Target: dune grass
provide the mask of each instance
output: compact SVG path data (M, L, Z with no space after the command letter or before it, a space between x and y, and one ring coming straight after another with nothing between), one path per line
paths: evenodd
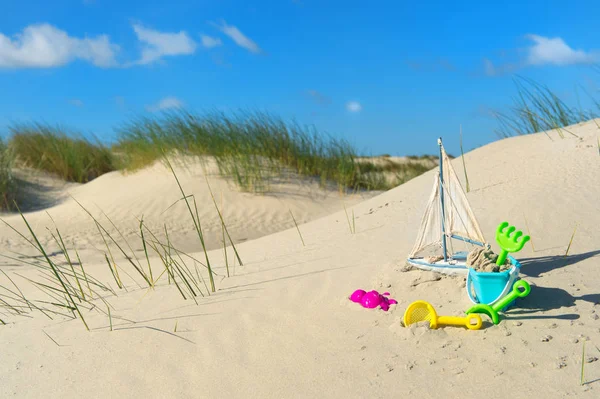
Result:
M361 170L356 161L357 153L348 142L319 133L314 128L301 126L296 123L289 123L280 118L267 113L255 112L245 112L229 115L215 112L198 115L181 110L156 117L140 117L118 128L118 142L113 149L121 154L121 167L128 169L141 168L161 158L161 147L167 151L202 156L213 156L216 160L221 174L232 178L238 186L249 191L266 191L269 178L291 172L304 176L317 177L323 185L334 181L340 188L357 189L385 189L382 182Z
M27 166L42 170L56 175L68 181L83 183L87 182L105 173L115 170L113 155L109 149L98 141L91 141L80 134L61 127L43 123L21 123L9 126L9 131L12 135L9 144L14 153L17 160Z
M48 255L49 251L41 243L28 221L15 204L30 237L25 235L4 220L0 220L41 254L43 261L35 260L31 261L24 257L14 257L0 253L2 257L34 267L39 273L36 278L28 278L14 271L14 274L34 286L45 296L41 299L29 299L10 276L4 271L0 270L10 285L0 280L0 324L6 324L5 315L25 316L37 310L52 320L55 315L81 320L87 330L91 330L83 313L94 311L100 312L108 316L111 332L113 328L113 318L110 305L99 291L117 296L117 292L85 271L78 252L74 250L77 260L70 254L62 234L56 226L50 233L65 262L60 262ZM113 232L79 202L73 198L96 226L99 235L105 244L104 256L118 288L128 291L119 271L123 273L141 289L146 288L137 280L143 280L149 290L154 289L164 274L168 275L168 284L174 284L184 300L191 298L198 305L197 296L205 296L202 285L207 295L215 291L214 272L206 250L196 202L193 196L187 196L168 160L166 160L178 184L203 248L206 264L175 248L170 241L168 229L164 226L165 239L161 241L140 219L139 226L147 268L146 270L125 237L108 216L102 212L112 227ZM147 248L153 249L164 267L164 271L156 278L153 273ZM198 264L205 266L209 275L210 289L198 269ZM137 273L130 274L124 266L117 264L117 258L113 253L122 255L122 261ZM97 299L105 303L106 312L94 303ZM243 263L229 236L238 262ZM193 270L183 257L193 260ZM224 221L221 216L223 231L228 232Z
M389 161L381 165L364 158L359 161L357 152L349 142L320 132L311 126L302 126L265 112L242 111L229 114L214 112L195 114L182 109L155 116L141 116L133 118L116 128L117 141L109 148L97 140L89 140L78 132L55 125L34 122L14 124L8 127L11 136L8 146L19 164L46 171L69 181L84 183L113 170L135 171L163 159L163 151L179 160L186 155L199 156L201 160L214 159L222 176L229 178L243 190L251 192L268 192L273 179L280 179L294 174L315 179L324 187L333 184L340 190L387 190L427 171L423 161L430 160L430 156L416 157L415 162L399 163ZM386 178L391 173L395 179Z
M368 159L363 159L359 161L357 166L360 174L371 181L376 182L374 185L383 189L388 189L402 184L430 170L435 166L432 159L427 156L423 158L416 158L406 157L410 160L407 162L395 162L388 160L382 163L376 163ZM385 176L392 176L391 180Z
M566 133L576 136L565 127L598 117L598 112L593 110L586 111L569 106L555 93L547 87L527 78L517 75L513 80L517 90L517 95L513 99L513 105L504 112L493 112L499 123L496 134L501 138L547 131L556 129L562 139ZM600 103L592 99L599 111Z
M10 209L14 198L15 190L14 181L12 177L12 169L14 161L14 154L1 137L0 139L0 209Z

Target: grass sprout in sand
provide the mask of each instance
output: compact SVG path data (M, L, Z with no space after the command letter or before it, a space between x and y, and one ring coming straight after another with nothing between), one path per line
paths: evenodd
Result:
M187 197L174 170L170 162L167 157L163 152L164 159L176 180L178 186L182 195L182 200L185 201L187 207L193 222L195 228L197 233L205 255L207 269L208 269L211 292L215 292L215 287L213 275L212 270L208 256L201 225L196 202L195 198L193 198L194 207L195 211L195 216ZM217 207L217 212L218 209L215 202L215 207ZM213 199L214 202L214 196Z
M39 298L27 298L11 276L3 270L0 282L0 324L6 324L6 316L26 316L33 311L39 311L50 319L58 315L74 319L80 318L86 329L90 329L84 315L85 311L96 311L108 316L111 332L113 316L110 305L99 291L104 294L117 295L115 291L86 272L77 249L69 251L61 233L55 223L53 230L48 229L53 242L59 249L58 254L62 254L65 262L58 262L43 246L26 218L15 204L31 238L29 238L4 220L0 220L40 253L45 261L33 260L18 256L14 257L3 253L2 257L31 266L40 274L32 278L13 272L16 276L35 287L43 296ZM168 284L174 284L184 300L191 299L198 305L197 297L208 295L215 291L214 272L207 253L195 197L186 195L168 159L166 160L178 184L203 248L206 264L177 249L172 244L166 224L164 228L165 241L161 241L144 223L142 218L139 222L139 236L142 241L146 266L144 266L127 240L113 221L103 211L102 213L116 233L111 233L108 228L76 199L72 198L79 207L90 217L105 245L104 257L118 288L127 291L127 287L121 276L128 276L139 288L143 288L142 279L149 289L155 289L163 274L167 274ZM147 248L154 250L164 268L163 272L155 278ZM241 259L226 228L225 223L213 196L213 201L221 220L223 236L228 235L237 259L241 265ZM209 275L210 289L207 285L197 265L205 266ZM94 303L98 299L102 301L106 307L106 311ZM131 268L121 266L116 262L123 262ZM191 202L189 197L193 198L193 209ZM129 274L132 267L135 273ZM189 259L194 263L192 268Z
M68 269L59 267L55 262L51 260L46 251L38 239L30 225L25 217L17 207L18 210L28 230L32 237L33 241L27 238L17 230L7 224L9 227L32 245L37 250L42 254L52 273L41 273L45 276L44 283L23 277L53 298L54 302L38 301L44 305L52 305L59 308L60 312L55 310L35 308L51 318L48 313L61 314L63 310L72 311L74 319L76 312L88 331L89 327L85 320L80 307L85 307L82 303L87 303L79 282L80 280L67 253L65 253L65 257L69 265L72 279L69 278ZM26 304L31 310L33 303L25 298L14 282L10 280L21 295L16 299L13 295L12 299L21 304ZM6 292L15 293L2 286ZM40 265L33 263L37 266L41 269ZM8 303L4 299L3 303ZM10 307L15 310L15 306ZM60 236L57 229L58 236Z

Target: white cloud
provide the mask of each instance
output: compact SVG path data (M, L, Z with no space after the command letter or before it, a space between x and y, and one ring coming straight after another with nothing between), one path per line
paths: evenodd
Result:
M146 28L139 24L134 24L133 28L137 36L139 41L143 43L142 54L141 58L136 64L149 64L158 60L165 56L186 55L193 54L196 49L196 43L183 31L176 33L166 33Z
M570 47L562 38L558 37L550 38L533 34L529 34L524 37L534 43L523 50L525 55L509 63L495 63L485 57L483 60L484 73L489 76L499 76L529 66L539 66L548 65L563 66L579 64L591 64L600 60L600 53L596 51L591 51L577 50Z
M101 35L91 38L79 38L71 37L65 32L49 24L37 24L28 26L20 33L11 37L0 33L0 68L47 68L63 66L78 59L87 61L98 67L110 67L116 65L115 55L119 50L119 46L111 43L107 35Z
M361 111L362 110L362 106L359 102L355 101L351 101L346 104L346 109L351 112L356 113Z
M221 25L216 25L221 31L235 42L239 46L249 51L257 54L262 52L261 48L253 41L242 33L236 26L231 25L227 25L225 21L221 20Z
M217 47L222 45L222 42L220 38L214 38L210 36L204 35L200 35L202 44L202 46L206 48L210 48Z
M172 96L168 96L159 101L157 104L146 106L146 110L150 112L156 112L175 108L179 108L183 107L184 103L177 98Z
M597 59L596 55L580 50L576 50L567 45L563 39L559 37L553 38L549 38L537 35L531 34L526 36L526 38L536 43L528 49L527 63L533 65L541 65L545 64L564 65L592 63Z
M72 99L68 100L69 103L70 104L76 107L81 107L85 104L84 103L82 100L78 99Z

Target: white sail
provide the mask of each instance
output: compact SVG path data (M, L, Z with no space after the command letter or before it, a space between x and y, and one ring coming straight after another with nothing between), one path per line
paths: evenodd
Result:
M456 173L443 147L440 142L442 162L442 184L440 184L440 172L435 175L433 188L423 216L415 244L410 253L409 258L429 256L443 256L443 236L446 236L446 257L452 257L452 246L451 237L466 242L464 238L481 244L485 243L485 239L460 183ZM441 188L443 188L443 209L442 204Z
M467 199L456 173L442 145L441 149L443 164L442 168L443 174L444 199L446 220L445 229L447 236L455 235L482 243L485 243L485 239L479 225Z

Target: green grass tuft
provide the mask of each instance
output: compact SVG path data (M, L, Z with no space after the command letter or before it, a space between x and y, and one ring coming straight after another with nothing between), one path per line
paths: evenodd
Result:
M163 159L163 150L170 156L199 156L204 161L208 156L216 161L220 174L230 179L243 190L251 192L268 192L273 178L285 177L294 174L315 179L324 187L334 183L340 191L373 190L388 190L430 169L425 164L436 157L427 155L414 158L414 162L396 163L387 158L387 162L380 164L358 156L356 150L344 139L336 138L318 131L313 126L302 126L265 112L242 111L230 114L215 112L196 114L183 110L179 110L155 116L142 116L133 118L116 128L117 142L109 148L97 140L91 141L80 134L57 125L34 122L9 125L11 137L8 145L18 164L46 171L69 181L84 183L113 170L135 171ZM9 192L2 183L8 180L1 172L11 170L0 162L0 195ZM14 158L2 156L2 160L10 161ZM387 172L391 173L396 179L388 179ZM0 143L0 154L5 146Z
M9 144L19 162L27 166L45 171L56 175L68 181L83 183L87 182L105 173L115 170L113 153L98 141L93 142L85 138L80 134L69 131L61 127L40 123L23 123L9 126L9 130L12 135Z
M0 138L0 209L11 209L15 193L15 186L12 174L12 169L14 161L14 153L6 144L3 139Z
M157 117L139 117L118 128L118 142L113 149L120 153L120 167L130 170L142 168L162 158L161 148L170 154L175 153L215 157L221 174L232 178L237 185L247 191L267 191L269 178L292 172L305 176L318 178L322 185L333 182L343 189L387 189L382 181L363 171L356 162L357 154L353 147L346 141L321 134L311 127L303 127L267 113L255 112L242 112L231 116L216 112L199 115L180 110Z
M547 87L537 83L530 79L519 76L516 76L513 80L517 89L517 95L513 100L513 105L505 112L494 112L500 126L495 132L499 137L504 138L519 135L530 134L557 129L560 137L564 139L564 132L576 136L565 128L569 126L598 117L596 111L589 111L577 110L569 106Z

